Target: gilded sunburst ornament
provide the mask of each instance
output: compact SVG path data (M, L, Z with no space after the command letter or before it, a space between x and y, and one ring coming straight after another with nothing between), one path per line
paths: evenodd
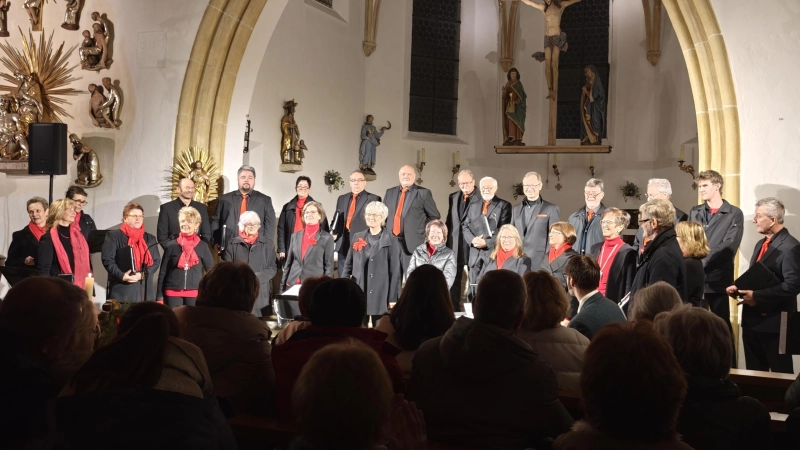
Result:
M215 160L211 157L206 149L199 147L191 147L183 152L175 158L174 163L171 169L171 198L174 199L178 197L178 182L183 178L190 178L195 184L195 191L194 200L201 203L207 204L218 197L218 182L221 175L219 166Z

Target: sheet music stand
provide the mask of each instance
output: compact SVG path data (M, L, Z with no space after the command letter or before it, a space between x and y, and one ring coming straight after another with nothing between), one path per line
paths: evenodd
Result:
M279 326L282 326L286 323L293 320L295 316L300 315L298 296L293 295L278 294L274 296L275 304L275 312Z
M100 253L104 244L106 235L109 230L93 230L90 235L88 244L89 248L91 254L96 253Z
M23 279L34 276L39 276L40 274L37 270L23 268L4 266L0 266L0 274L5 277L9 284L13 287L17 283Z

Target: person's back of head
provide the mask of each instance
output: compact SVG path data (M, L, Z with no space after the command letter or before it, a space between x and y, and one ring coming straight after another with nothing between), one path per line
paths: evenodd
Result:
M638 322L630 324L613 323L605 326L595 335L585 353L583 371L581 375L581 388L587 420L594 428L619 440L655 442L674 438L678 413L686 391L686 383L681 367L667 341L647 323Z
M163 304L152 301L144 301L146 302L135 303L130 306L120 318L117 328L117 336L127 333L141 318L149 314L158 314L163 315L167 322L169 335L175 337L180 337L180 328L179 321L173 310L169 307Z
M241 261L232 262L224 261L215 265L201 278L196 302L197 306L215 307L250 313L259 294L260 288L260 282L249 265Z
M680 296L675 288L671 285L663 281L659 281L638 291L634 294L634 302L631 310L630 321L648 321L652 322L657 314L674 309L682 304Z
M564 270L565 275L571 279L572 285L582 292L587 293L592 291L598 288L601 278L599 265L594 258L588 255L578 255L569 259Z
M445 278L441 270L432 265L423 265L414 270L409 276L398 300L391 313L390 320L395 330L395 337L402 349L407 351L416 350L425 340L443 335L450 327L455 319L450 295Z
M674 353L687 376L701 376L718 379L726 379L730 370L733 349L730 332L724 320L716 315L702 308L697 308L690 305L684 305L670 311L661 313L656 316L653 324L654 328L664 336L672 347Z
M394 395L388 374L376 352L365 344L355 339L348 338L340 342L329 345L318 351L310 358L303 368L292 392L292 408L300 436L308 448L331 449L366 450L383 443L388 436L388 425L391 401Z
M500 269L501 270L490 271L481 277L473 304L474 319L482 324L494 325L509 330L515 330L521 323L526 296L525 286L523 280L516 272Z
M325 282L333 280L333 278L324 275L319 277L311 277L304 280L303 281L298 293L298 307L302 317L307 318L308 316L308 309L313 291L320 285Z
M545 271L540 270L536 272L528 272L522 277L526 288L527 296L524 311L524 317L521 327L535 332L558 327L567 315L569 307L569 300L563 287L557 279Z
M361 327L363 319L366 313L366 296L358 284L351 280L340 278L320 284L312 293L308 314L309 319L314 326L327 327Z

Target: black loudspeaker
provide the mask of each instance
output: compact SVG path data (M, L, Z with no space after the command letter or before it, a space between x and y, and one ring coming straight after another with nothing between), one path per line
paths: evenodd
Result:
M29 125L28 141L29 147L29 174L63 175L67 175L67 143L68 139L67 132L67 125L63 123L33 123Z

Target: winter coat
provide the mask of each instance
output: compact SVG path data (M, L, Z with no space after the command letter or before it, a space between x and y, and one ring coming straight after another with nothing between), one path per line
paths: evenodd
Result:
M445 277L449 289L454 283L456 272L456 256L454 252L443 243L436 246L433 255L429 256L427 248L427 243L423 243L416 248L411 256L410 262L406 272L407 277L415 269L420 265L430 264L442 271Z

